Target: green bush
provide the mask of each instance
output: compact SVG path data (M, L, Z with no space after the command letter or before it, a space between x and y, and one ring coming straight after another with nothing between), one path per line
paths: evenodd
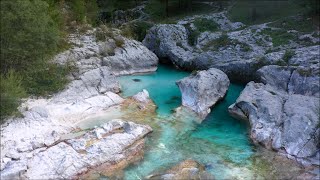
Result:
M212 20L211 20L204 18L199 18L197 19L193 22L196 28L201 32L209 31L212 32L216 31L220 28L219 24L218 24Z
M95 33L95 36L97 41L104 41L108 38L114 38L115 34L114 36L113 30L105 25L100 25L99 28L98 27Z
M24 74L24 80L22 84L25 88L28 94L46 96L63 89L68 82L69 82L66 76L72 71L74 67L66 65L62 66L56 64L48 64L38 65L38 66L34 68L35 69Z
M231 40L227 34L223 34L217 39L213 40L209 42L208 43L204 48L205 50L210 49L210 48L214 50L218 50L219 48L224 47L229 45L233 45L233 41Z
M194 46L196 42L198 37L201 33L199 30L193 30L190 26L190 24L187 24L183 26L186 28L186 29L188 33L188 43L193 46L193 44Z
M138 21L128 24L122 28L122 35L123 35L129 38L132 38L139 41L143 41L144 37L145 38L147 31L151 28L153 24L148 22L142 21Z
M58 25L55 24L49 14L48 5L46 2L39 0L1 0L1 29L0 33L1 45L1 72L4 73L10 69L14 69L19 72L26 71L33 68L37 64L41 63L53 55L57 50L59 39L59 32Z
M268 29L264 29L261 33L270 36L272 38L272 42L274 47L278 47L279 46L288 44L290 41L291 40L295 40L296 38L293 34L289 33L285 30L279 29L281 30L273 30L270 28L266 28Z
M311 32L317 29L316 28L315 26L314 26L311 18L307 18L302 16L298 17L294 16L296 17L281 18L281 19L269 24L270 27L283 28L281 29L290 30L294 30L302 32Z
M87 23L92 24L90 25L96 26L98 22L98 20L99 8L97 4L97 0L87 0L85 1L86 9L86 19Z
M283 58L282 58L284 61L285 62L288 64L290 59L295 55L295 52L292 50L286 50L284 56L283 54Z
M66 2L69 6L71 10L71 21L75 21L79 24L84 24L88 23L94 26L96 26L98 21L99 8L96 0L70 0Z
M165 18L166 18L166 12L165 8L164 3L160 3L162 2L158 0L149 0L147 4L145 10L146 8L146 13L150 15L153 18L151 19L157 20L161 20Z
M114 38L116 46L119 47L123 47L123 46L125 43L124 39L122 38L124 37L119 36L115 36Z
M73 18L76 21L80 23L83 23L85 21L86 11L86 4L84 0L70 0L70 7L72 12Z
M26 96L25 89L21 86L22 80L21 76L13 71L14 70L9 70L6 76L2 75L0 75L0 88L1 92L0 111L0 123L2 123L3 119L9 116L14 115L17 111L17 107L18 107L20 103L20 99Z

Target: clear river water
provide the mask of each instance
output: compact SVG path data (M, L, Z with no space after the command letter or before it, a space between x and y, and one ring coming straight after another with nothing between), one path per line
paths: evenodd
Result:
M189 73L177 70L172 67L163 65L159 65L157 72L149 74L124 76L118 78L122 87L122 96L127 97L131 96L145 89L149 92L151 98L157 106L155 118L150 119L152 120L154 132L148 136L146 144L144 158L137 163L128 167L121 173L124 179L142 179L151 174L162 172L184 160L189 159L195 160L205 165L207 171L213 175L217 179L248 179L281 178L278 174L288 173L293 174L299 170L289 166L280 159L280 163L275 163L274 154L266 154L256 148L251 142L248 133L248 124L242 121L237 120L231 117L227 110L228 106L235 102L235 101L244 87L241 85L231 84L224 100L217 104L207 118L201 124L194 122L193 116L184 115L182 119L174 115L173 110L181 105L181 94L175 82L189 75ZM100 118L101 121L106 118Z

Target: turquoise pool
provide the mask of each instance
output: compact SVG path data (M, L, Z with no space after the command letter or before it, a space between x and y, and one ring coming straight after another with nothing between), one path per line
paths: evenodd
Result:
M156 72L151 74L144 75L124 76L119 78L124 97L131 96L144 89L148 90L151 97L158 107L157 112L158 118L155 119L160 127L148 140L144 159L139 164L131 166L125 170L125 179L142 179L148 175L155 173L172 166L181 161L187 159L194 159L206 165L208 171L218 178L223 179L233 177L250 177L254 174L250 168L252 164L250 159L254 152L253 147L249 141L247 125L233 118L228 114L227 107L233 103L239 95L244 86L240 85L231 84L225 99L213 108L209 116L200 124L196 123L191 120L177 119L173 115L173 110L181 105L181 94L175 82L189 75L189 74L161 64Z

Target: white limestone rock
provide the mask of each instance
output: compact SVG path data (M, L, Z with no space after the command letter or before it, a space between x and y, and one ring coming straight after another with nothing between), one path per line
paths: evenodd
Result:
M213 68L205 71L200 71L181 80L177 82L177 86L178 85L182 94L182 105L187 107L195 111L203 120L210 112L210 108L218 102L218 101L223 99L228 89L230 82L227 75L220 70Z

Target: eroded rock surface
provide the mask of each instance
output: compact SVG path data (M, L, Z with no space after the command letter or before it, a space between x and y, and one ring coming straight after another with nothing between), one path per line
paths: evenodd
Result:
M234 117L249 120L251 128L251 137L256 143L261 144L268 148L276 150L287 154L289 158L294 159L305 165L319 165L320 157L319 145L320 121L319 117L320 111L320 87L319 83L320 79L319 72L320 72L319 65L319 45L307 47L299 48L291 52L290 58L287 51L282 51L267 54L266 57L269 61L280 65L273 65L265 66L257 71L261 83L250 82L243 91L235 103L229 107L229 111Z
M113 56L108 56L103 58L102 61L102 65L105 66L110 67L115 74L120 75L130 74L137 73L143 73L156 71L158 63L158 57L139 42L134 40L130 40L126 39L125 44L121 47L123 48L116 48Z
M230 83L227 75L220 70L213 68L198 72L177 82L178 87L179 86L182 96L182 105L191 109L194 111L203 119L210 113L210 107L216 104L219 100L223 99L228 89Z
M74 46L74 47L58 55L54 58L54 62L61 64L70 64L74 65L78 68L77 72L74 72L73 75L77 79L81 74L90 70L95 69L101 67L108 67L111 72L116 75L151 72L155 71L157 69L158 59L156 55L145 47L142 43L121 36L119 31L115 29L109 29L110 33L112 33L114 37L105 37L107 39L97 40L95 34L99 30L94 29L79 37L75 35L70 35L70 40Z
M86 174L94 173L95 169L104 166L103 171L99 173L107 175L112 174L112 171L116 169L129 164L132 160L134 156L141 156L143 153L144 141L144 137L153 130L148 126L135 124L135 123L119 120L113 120L83 134L73 139L61 139L56 141L54 145L48 146L22 154L20 158L13 161L9 161L1 172L1 179L23 178L32 179L58 179L62 178L67 179L80 177Z
M284 66L291 65L300 66L305 64L306 59L314 59L314 63L317 64L320 38L314 38L309 34L310 38L305 41L301 40L297 41L287 40L288 42L280 45L275 44L269 32L278 32L280 28L274 28L266 24L255 25L246 27L241 23L237 22L232 22L226 17L226 12L205 15L199 15L183 19L176 24L164 24L156 25L151 28L143 41L144 44L160 58L167 59L179 68L189 70L202 70L212 68L217 68L225 72L232 81L245 83L257 79L256 71L266 65L275 65L280 64ZM204 19L208 25L210 22L218 28L215 29L201 30L197 27L196 22ZM291 37L302 37L308 35L295 31L283 31ZM296 54L292 57L285 56L287 48Z
M276 87L266 84L250 82L243 91L235 103L229 107L229 112L234 116L238 118L247 120L250 122L251 132L251 139L258 144L261 144L268 148L287 153L289 158L292 158L306 165L314 164L319 165L319 127L320 122L319 118L320 100L318 97L297 94L288 94L287 92L279 91Z

